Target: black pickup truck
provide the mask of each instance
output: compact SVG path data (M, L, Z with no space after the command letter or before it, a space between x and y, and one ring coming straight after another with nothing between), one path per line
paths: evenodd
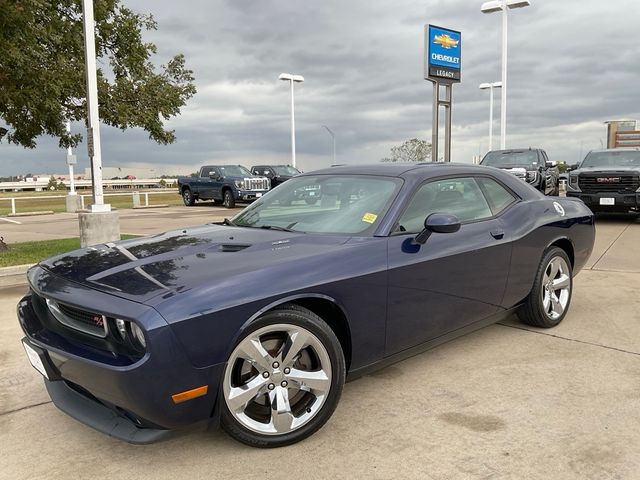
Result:
M567 196L579 198L594 212L631 212L640 213L640 150L627 148L590 151L581 163L569 172L569 181L567 187Z
M270 189L270 182L268 178L256 176L244 167L240 165L213 165L201 167L197 177L178 177L178 190L186 206L193 206L196 200L212 200L216 203L221 203L228 208L234 208L237 201L252 201L260 197Z
M485 165L499 168L508 171L534 187L546 195L559 195L559 170L555 162L550 161L545 151L541 149L519 149L499 150L489 151L481 161L481 165Z
M295 176L300 174L301 172L292 166L286 165L258 165L251 168L251 173L258 176L262 176L266 177L270 180L271 188L274 188Z

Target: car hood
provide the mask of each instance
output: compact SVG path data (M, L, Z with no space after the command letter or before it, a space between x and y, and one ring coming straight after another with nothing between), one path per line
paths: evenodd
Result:
M294 262L325 254L328 250L336 249L348 241L349 237L329 235L318 235L272 230L211 225L173 231L154 236L105 244L78 250L45 260L39 265L55 275L86 286L144 304L158 295L171 296L204 285L226 282L231 277L289 262Z
M612 166L608 167L586 167L570 171L570 174L592 173L596 174L601 173L611 174L618 173L640 173L640 166Z
M537 170L537 166L529 165L507 164L496 166L492 165L488 165L484 164L487 166L491 166L495 168L504 169L516 169L514 168L523 169L529 171L533 171Z

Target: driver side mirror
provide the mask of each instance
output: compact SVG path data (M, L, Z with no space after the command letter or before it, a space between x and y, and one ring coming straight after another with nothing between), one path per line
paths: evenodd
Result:
M545 163L547 168L551 168L556 166L556 161L546 161Z
M568 167L567 168L567 172L578 169L579 164L577 163L566 166Z
M416 244L424 244L432 233L455 233L461 228L461 221L454 215L438 213L433 213L426 217L424 224L424 230L417 235L414 240Z

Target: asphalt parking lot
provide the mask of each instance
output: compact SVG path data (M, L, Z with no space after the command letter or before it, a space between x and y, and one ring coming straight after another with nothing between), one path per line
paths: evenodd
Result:
M625 216L598 217L596 247L587 268L575 280L571 311L560 326L551 330L539 330L519 324L514 317L347 384L341 401L332 419L318 433L300 444L276 450L256 450L237 443L219 431L187 433L163 443L135 447L99 434L57 410L50 402L38 373L31 367L20 344L21 332L15 317L15 306L25 286L0 290L0 478L22 479L91 478L211 479L293 477L314 478L563 479L635 479L640 477L640 300L640 220ZM230 216L225 208L175 208L163 210L121 213L123 233L150 233ZM45 216L28 220L40 224L2 225L4 234L72 235L74 215L60 215L49 225Z

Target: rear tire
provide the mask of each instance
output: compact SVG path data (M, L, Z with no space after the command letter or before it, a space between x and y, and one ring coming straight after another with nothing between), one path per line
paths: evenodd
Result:
M301 441L319 430L332 415L339 401L345 380L345 358L338 339L330 327L311 311L296 305L288 305L268 312L252 324L238 342L227 362L220 394L221 426L234 439L251 446L265 448L281 447Z
M234 208L235 206L235 199L233 193L230 189L226 189L223 194L223 203L224 207L229 208Z
M182 193L183 201L185 206L193 206L195 202L195 199L190 189L189 188L185 188Z
M571 300L573 280L571 263L565 251L557 247L551 247L545 251L536 274L533 287L524 304L518 312L518 316L522 322L535 327L550 328L559 324L567 314Z

